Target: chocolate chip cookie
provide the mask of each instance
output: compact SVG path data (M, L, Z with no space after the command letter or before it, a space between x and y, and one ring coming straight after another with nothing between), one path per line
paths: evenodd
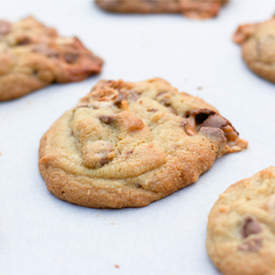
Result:
M193 18L209 18L217 16L221 8L229 0L96 0L97 5L101 8L108 11L112 12L125 13L180 13L188 17Z
M153 79L147 81L135 83L120 81L100 81L87 96L82 99L76 107L66 112L62 117L58 119L43 137L40 146L40 170L50 192L62 200L88 207L105 208L142 207L162 198L197 181L200 175L210 169L216 159L226 154L241 151L247 147L247 142L240 139L238 133L229 121L225 118L213 107L201 99L184 93L180 93L167 82L161 79Z
M275 275L275 250L274 246L275 240L275 165L258 173L252 177L241 181L228 188L220 197L214 206L209 216L207 239L207 249L210 257L218 269L225 275Z
M47 27L32 17L28 17L14 23L0 19L0 101L8 100L17 98L55 82L64 83L82 80L91 75L100 73L103 62L83 45L79 39L75 37L71 38L60 37L55 29Z
M261 23L241 25L237 30L234 35L234 41L242 46L242 55L244 60L249 68L255 73L261 77L274 83L275 83L275 17L269 20Z

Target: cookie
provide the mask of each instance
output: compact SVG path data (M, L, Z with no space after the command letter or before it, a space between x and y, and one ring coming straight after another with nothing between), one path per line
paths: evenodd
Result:
M161 79L153 79L147 81L135 83L120 81L100 81L91 91L76 107L68 111L60 118L54 124L42 138L40 146L40 170L50 192L61 199L76 204L89 207L106 208L143 207L197 181L200 175L210 169L216 159L225 154L241 151L247 147L247 142L238 138L238 133L229 121L220 115L216 109L199 98L184 93L180 93L167 82Z
M209 18L217 16L222 6L228 2L228 0L167 0L128 0L96 0L96 4L101 8L110 12L125 13L180 13L187 17L194 18Z
M245 62L250 70L261 77L274 83L275 83L275 23L275 17L269 20L261 23L241 25L235 33L233 38L236 43L241 45L242 49L242 55Z
M12 23L4 20L0 20L0 101L8 100L20 97L31 92L56 82L61 83L79 81L84 79L91 75L100 73L103 61L84 46L77 37L67 38L59 36L55 29L47 27L32 17L27 17L15 23Z
M250 178L241 181L231 186L223 193L215 204L209 216L207 239L207 250L210 257L222 274L229 275L275 275L275 169L275 165L262 171Z

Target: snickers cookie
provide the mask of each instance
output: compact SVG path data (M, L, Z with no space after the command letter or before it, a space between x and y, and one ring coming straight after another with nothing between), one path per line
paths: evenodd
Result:
M234 35L234 41L242 46L242 55L244 60L249 68L255 73L261 77L274 83L275 83L275 17L269 20L262 23L251 24L241 25L237 30Z
M0 101L8 100L17 98L55 82L63 83L83 80L90 75L100 73L103 62L83 45L80 40L75 37L71 38L60 37L55 29L47 27L32 17L28 17L15 23L8 22L0 19Z
M136 83L120 81L100 81L91 91L76 107L68 111L54 123L41 140L39 165L41 173L50 192L59 198L73 203L89 207L104 208L143 207L197 181L200 175L210 169L216 159L226 154L241 151L247 147L247 142L240 139L238 133L229 121L219 114L216 109L199 98L184 93L180 93L167 82L161 79L154 79Z
M275 275L275 249L274 245L275 241L275 167L271 167L258 173L252 177L241 181L228 188L220 197L214 206L209 216L207 240L207 249L210 257L222 274L229 275Z
M195 18L208 18L217 16L221 8L229 0L153 0L155 1L149 0L96 0L97 5L101 8L108 11L112 12L125 13L180 13L188 17Z

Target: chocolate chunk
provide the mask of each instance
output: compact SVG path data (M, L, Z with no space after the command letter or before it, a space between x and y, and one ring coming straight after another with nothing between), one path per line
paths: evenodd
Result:
M169 93L166 91L161 91L163 92L159 92L156 96L156 97L160 97L159 96Z
M159 110L154 108L150 108L146 110L149 112L157 112Z
M76 63L77 59L79 58L79 54L75 53L73 53L67 52L69 53L65 53L64 56L65 61L70 64Z
M125 153L126 157L129 157L132 153L133 155L134 150L132 150L134 149L130 150Z
M11 30L11 23L7 21L3 20L0 20L0 36L5 35L7 35Z
M194 112L193 114L195 115L196 124L198 125L202 124L205 120L207 120L210 115L214 115L215 113L214 111L207 109L199 109L199 110Z
M160 100L161 105L162 104L166 107L170 107L171 105L171 100L168 98L164 98Z
M205 120L204 121L201 125L201 127L212 127L221 128L227 125L228 123L226 119L221 116L217 114L213 115L211 115Z
M250 236L251 235L260 233L262 230L260 225L255 219L251 217L247 217L244 222L242 229L242 234L243 238L246 238Z
M37 77L39 72L37 68L35 68L32 70L32 74Z
M208 115L210 114L200 113L195 116L195 120L197 125L200 124L201 124L206 120L208 120L206 119L210 116Z
M164 95L168 93L167 91L161 91L163 92L159 92L157 95L157 97Z
M226 143L226 139L224 133L221 129L217 128L207 127L202 127L201 129L200 127L199 133L217 142L225 144Z
M197 125L199 121L199 127L205 127L218 128L222 129L227 140L227 141L232 142L230 141L234 142L238 137L238 132L237 132L229 121L220 115L215 113L214 114L210 113L211 114L201 114L196 116L196 121Z
M57 58L59 57L59 53L56 51L52 49L47 47L46 45L41 44L39 45L35 45L32 47L32 51L36 53L39 53L46 56L50 58Z
M142 185L138 183L135 183L136 188L142 188Z
M212 110L205 108L201 108L203 109L197 109L193 111L187 111L184 115L185 118L188 118L193 117L195 120L196 125L200 125L201 124L206 120L207 120L210 115L212 115L216 114L216 112Z
M112 124L110 123L114 122L115 118L112 116L105 115L101 115L100 117L99 115L99 120L104 123L107 124Z
M82 149L83 162L85 166L93 169L102 167L103 166L113 160L114 156L115 156L114 151L112 144L106 141L100 140L89 143L85 145Z
M31 38L26 36L21 36L23 37L18 37L16 41L16 45L22 46L30 44L32 42Z
M257 252L262 248L263 244L263 240L258 238L259 239L252 239L244 241L242 245L239 246L239 250L241 251L248 252Z
M100 165L103 166L109 162L110 160L107 155L106 157L102 157L99 162L100 162Z
M166 107L170 107L171 105L171 98L167 91L161 91L163 92L159 92L156 96L160 103L164 105ZM160 97L162 98L159 98Z

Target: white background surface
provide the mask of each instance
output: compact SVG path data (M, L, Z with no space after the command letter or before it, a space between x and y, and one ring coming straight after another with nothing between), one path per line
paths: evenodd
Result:
M56 27L64 35L76 35L106 61L102 76L79 83L52 86L11 102L0 103L0 213L0 275L36 274L43 275L84 275L88 274L107 275L111 274L132 275L175 275L179 274L194 275L213 275L218 274L208 259L205 248L207 217L209 211L220 193L231 184L275 163L274 149L275 125L275 86L259 78L247 70L240 57L240 48L232 43L231 37L238 24L263 20L271 17L275 10L274 0L234 0L225 8L217 19L206 21L189 20L179 15L147 16L123 16L107 14L98 10L90 0L49 0L45 1L31 0L9 0L1 5L0 18L15 20L31 13L49 25ZM156 76L163 77L180 89L202 97L215 106L230 119L250 145L248 151L227 156L217 161L213 168L195 184L147 207L139 209L109 210L86 209L60 201L48 193L37 167L39 139L52 123L66 110L70 108L89 91L99 78L134 80L142 80ZM114 268L115 264L121 265L119 269Z

